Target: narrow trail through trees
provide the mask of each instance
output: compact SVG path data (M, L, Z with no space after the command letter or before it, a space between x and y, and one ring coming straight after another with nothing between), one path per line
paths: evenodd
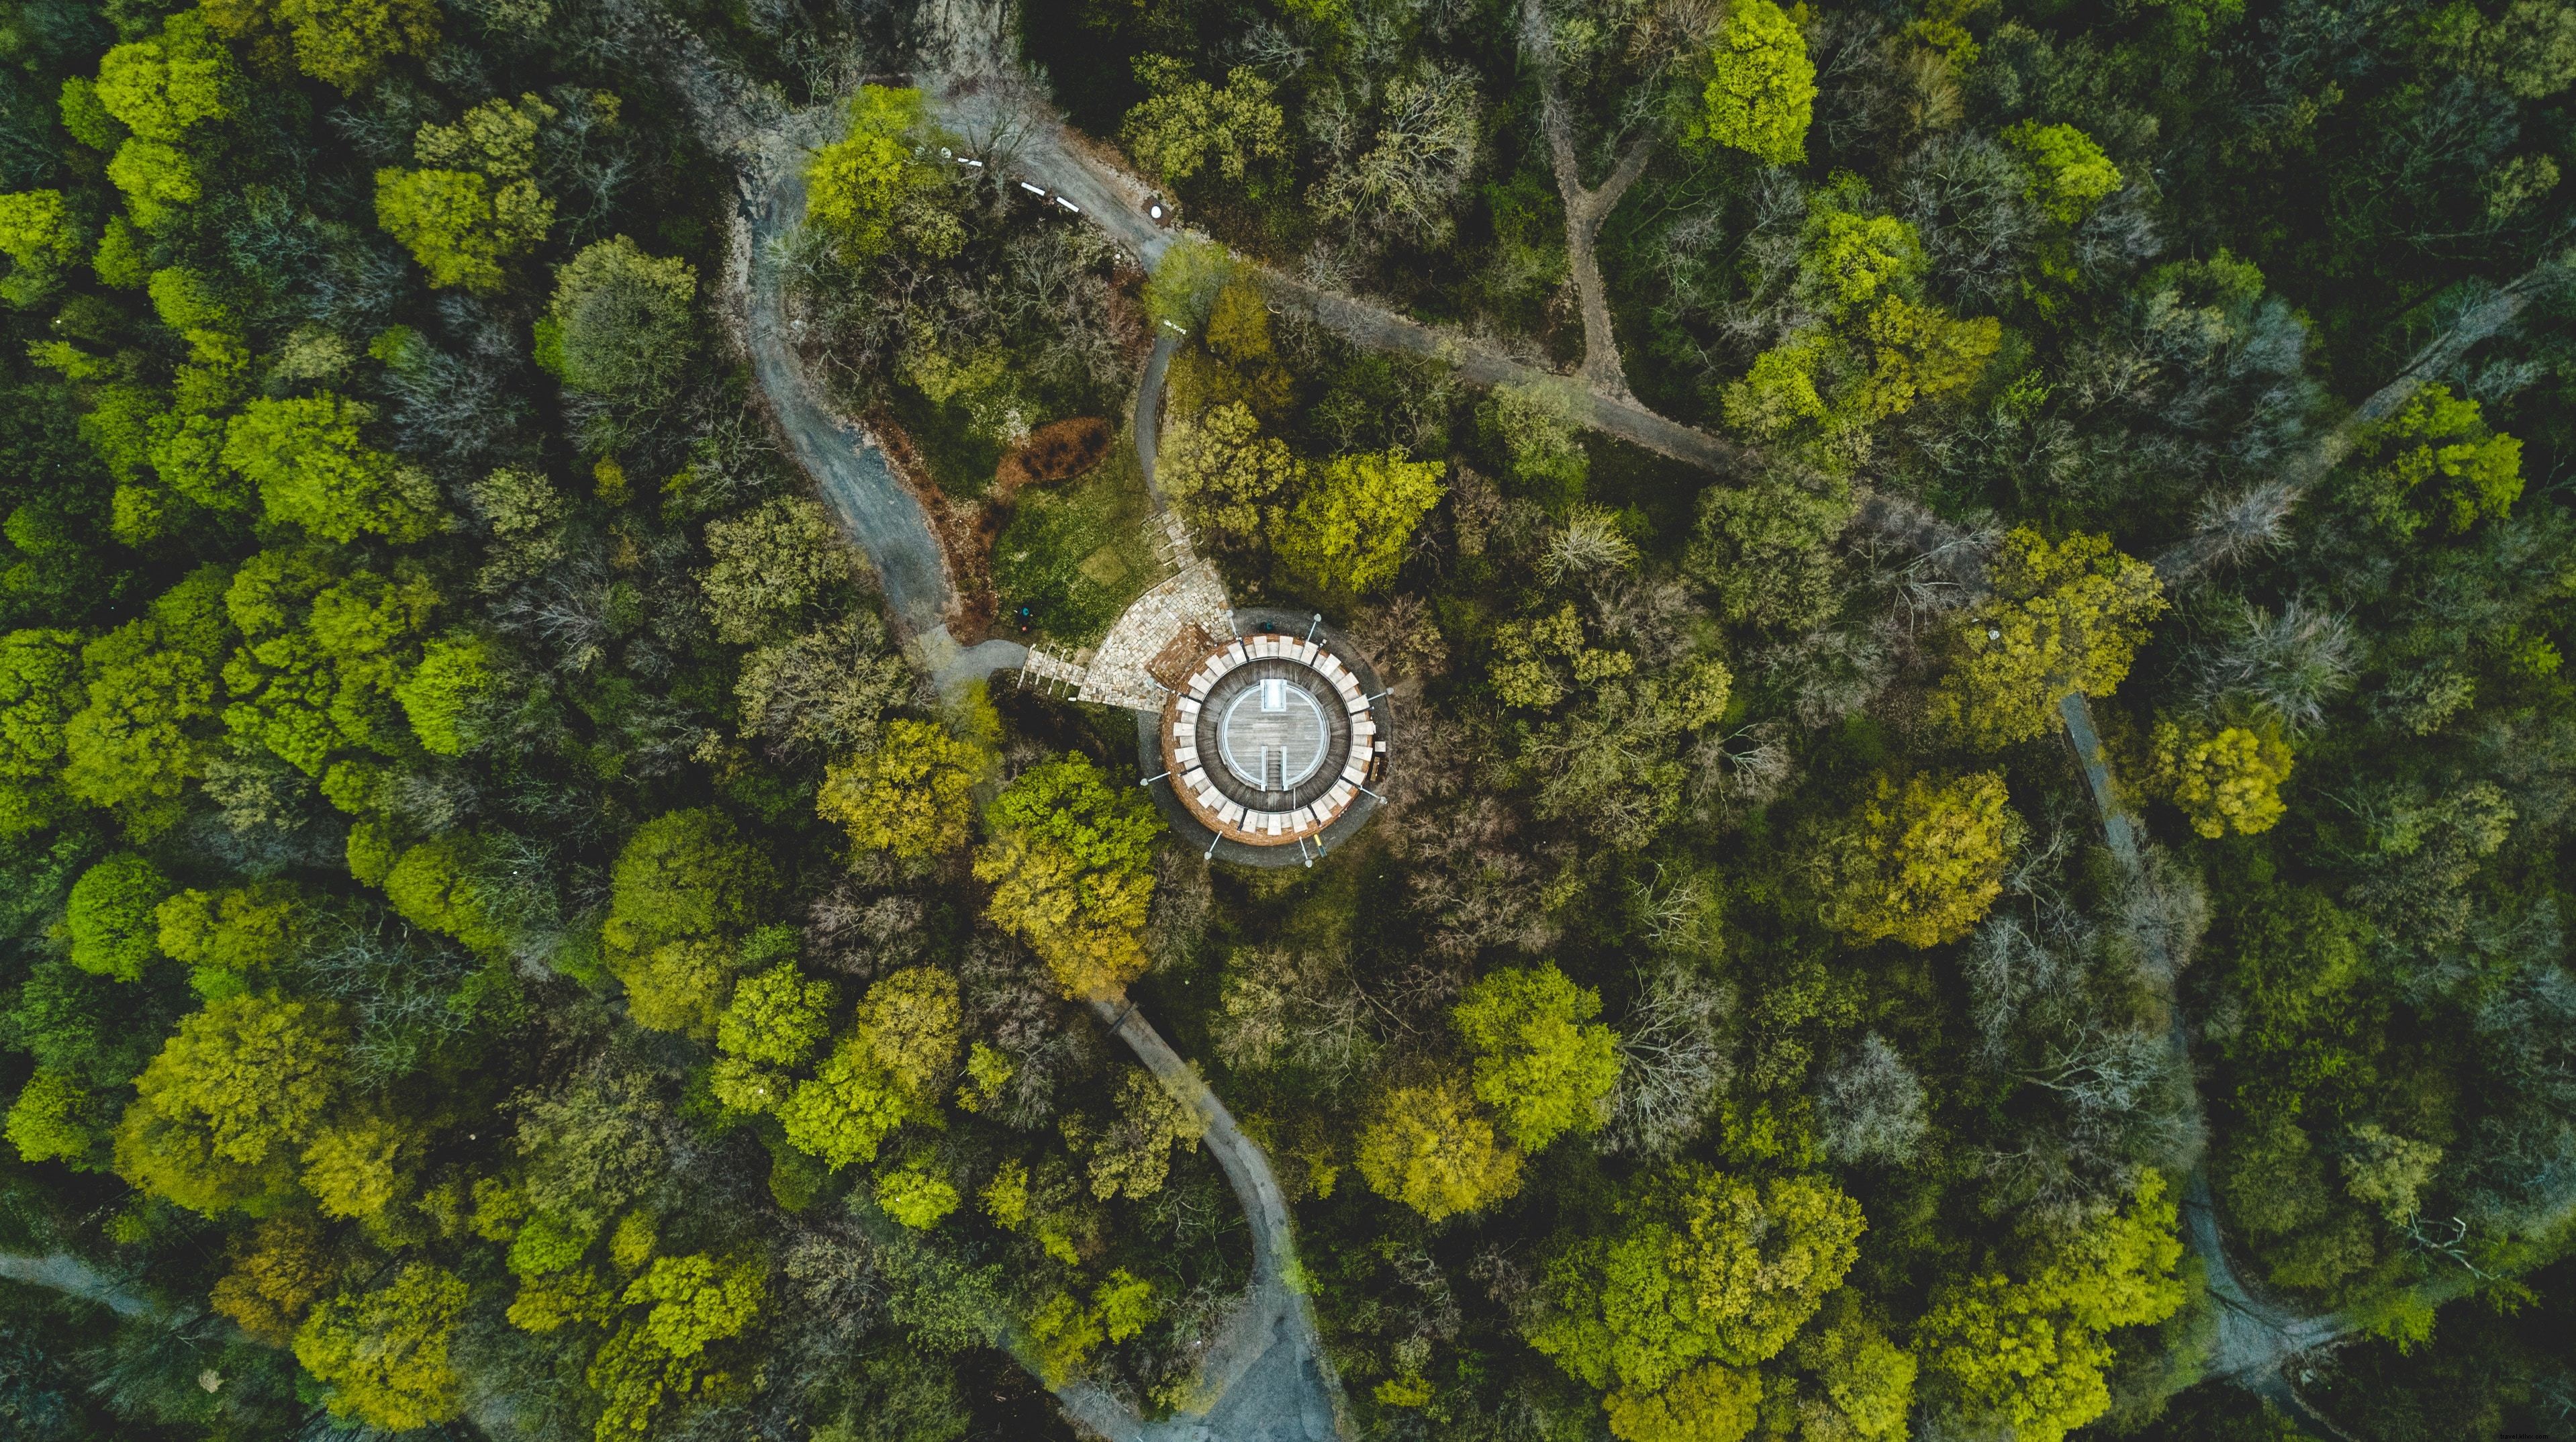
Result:
M725 292L730 319L753 365L754 378L794 453L877 570L889 605L935 679L972 679L1007 663L1022 648L994 640L963 650L945 632L954 587L920 506L865 429L835 415L796 360L785 310L776 243L802 215L804 158L821 142L838 106L782 114L726 70L693 35L656 17L630 11L631 22L655 31L708 146L737 165L744 200ZM1288 1205L1265 1155L1208 1087L1134 1007L1122 998L1094 1001L1091 1006L1157 1079L1202 1119L1206 1143L1243 1205L1253 1245L1252 1285L1200 1359L1196 1395L1169 1419L1148 1422L1123 1400L1095 1384L1077 1381L1053 1389L1071 1419L1113 1442L1331 1442L1349 1434L1340 1388L1322 1346L1300 1278ZM1154 458L1150 430L1169 344L1156 348L1138 410L1138 453L1150 483ZM1160 231L1131 237L1147 264L1161 254Z

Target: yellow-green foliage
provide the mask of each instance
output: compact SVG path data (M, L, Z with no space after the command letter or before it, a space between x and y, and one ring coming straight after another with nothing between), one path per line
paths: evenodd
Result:
M1140 937L1153 891L1153 847L1163 828L1158 814L1136 786L1115 786L1095 765L1072 755L1030 768L1005 788L988 815L995 838L978 852L973 874L994 888L985 915L1035 950L1068 997L1114 995L1149 964Z
M968 842L974 815L972 792L986 770L986 758L975 745L952 737L936 723L898 719L885 727L875 746L829 768L816 798L817 815L846 827L856 851L886 851L899 860L913 861L953 852Z
M918 967L901 970L875 983L860 1004L852 1027L809 1078L797 1085L775 1109L790 1144L838 1169L853 1162L873 1161L883 1140L909 1119L935 1116L940 1097L954 1076L961 1039L959 1003L955 979L937 968Z
M268 881L212 893L197 889L182 890L161 902L155 912L158 944L164 953L193 969L192 984L208 1001L239 993L258 974L289 959L300 945L307 920L306 902L290 884Z
M6 1114L5 1134L22 1159L28 1162L62 1161L86 1170L101 1137L98 1122L99 1100L70 1073L40 1068L29 1077Z
M166 20L159 35L113 47L102 59L93 95L101 107L130 132L108 164L108 177L125 195L134 225L155 230L174 216L174 207L196 203L203 193L196 166L183 146L195 141L197 128L235 113L228 95L239 81L230 56L212 34L201 11L182 11Z
M610 913L601 930L606 962L628 988L631 1014L642 1024L710 1036L738 964L734 940L749 930L776 881L767 860L745 842L730 817L709 807L672 812L643 824L628 841L613 872Z
M2019 152L2031 172L2030 198L2058 220L2069 223L2079 221L2099 203L2118 191L2123 182L2122 174L2096 141L2077 127L2066 124L2045 125L2027 119L2003 130L1999 138Z
M1374 1116L1359 1138L1356 1164L1364 1180L1378 1194L1413 1208L1431 1221L1478 1210L1519 1191L1522 1156L1498 1140L1491 1122L1475 1108L1468 1086L1455 1079L1441 1079L1422 1085L1392 1087L1381 1097Z
M1589 687L1634 673L1634 659L1628 652L1588 646L1573 602L1562 603L1554 613L1535 614L1498 626L1494 641L1494 661L1488 676L1498 697L1506 706L1536 710L1551 709L1565 698L1570 685Z
M87 692L81 684L81 638L73 631L25 629L0 635L0 837L13 837L52 824L74 804L61 781L67 722L83 706Z
M1304 469L1280 439L1262 435L1253 410L1239 400L1218 404L1196 420L1172 425L1157 464L1157 481L1201 534L1215 542L1243 547L1257 539L1280 498L1294 490Z
M127 982L136 981L157 953L157 921L153 912L172 889L170 882L148 859L133 853L116 853L85 870L70 891L64 923L70 961L85 970Z
M1701 108L1690 116L1683 135L1689 144L1735 148L1771 165L1802 161L1816 93L1815 68L1797 23L1772 0L1733 0L1711 57L1712 70L1704 88Z
M2344 487L2347 500L2382 528L2400 536L2410 536L2429 524L2442 534L2463 532L2481 519L2505 517L2523 490L2520 439L2491 431L2474 399L2455 396L2446 386L2432 385L2419 389L2393 417L2363 432L2357 451L2365 460Z
M955 1210L959 1203L958 1191L947 1178L922 1169L907 1167L881 1175L875 1182L874 1195L880 1210L903 1226L917 1230L930 1230Z
M269 521L301 526L312 535L343 544L370 533L396 541L420 540L434 528L439 512L434 484L422 473L365 444L358 429L373 416L366 406L326 394L286 399L251 399L226 426L221 461L257 485Z
M200 568L150 604L145 614L83 647L86 704L64 724L64 785L78 800L126 812L129 828L153 829L173 821L185 786L201 774L212 751L219 709L217 672L232 635L224 600L230 577L218 566Z
M369 571L334 574L335 557L315 547L264 551L244 562L226 593L227 612L243 641L225 667L225 727L236 739L262 748L319 778L333 759L352 750L398 752L404 730L396 706L397 689L418 652L420 635L439 597L422 575L406 568L392 579Z
M1122 1075L1117 1094L1117 1113L1108 1128L1095 1131L1083 1117L1068 1117L1062 1125L1071 1150L1089 1152L1088 1172L1092 1194L1103 1201L1121 1196L1140 1201L1160 1191L1167 1179L1173 1147L1196 1143L1205 1133L1205 1118L1149 1072L1131 1067Z
M323 1129L302 1151L301 1183L326 1216L362 1219L379 1215L401 1191L404 1179L399 1159L409 1132L405 1124L379 1116Z
M1452 1021L1470 1050L1473 1095L1498 1115L1504 1132L1525 1152L1539 1151L1566 1131L1593 1131L1605 1121L1621 1065L1617 1033L1593 1021L1602 1008L1598 992L1571 983L1553 963L1527 969L1499 968L1471 986L1452 1011Z
M87 237L78 231L64 205L61 193L55 189L0 194L0 254L7 254L14 264L10 276L0 280L0 299L21 307L37 303L52 294L63 267L76 260L87 247Z
M2002 776L1984 771L1939 784L1914 776L1901 789L1882 776L1874 795L1849 822L1827 838L1820 854L1822 919L1861 945L1888 938L1916 948L1928 948L1965 936L2000 894L2005 863L2023 835L2023 824L2010 808Z
M213 26L228 38L250 44L255 53L272 48L282 31L299 70L348 94L363 88L398 57L428 55L439 41L439 9L434 0L210 0L201 9Z
M2106 1334L2118 1328L2148 1326L2171 1316L2185 1301L2185 1286L2173 1275L2182 1253L2175 1208L2158 1173L2147 1170L2124 1208L2110 1215L2046 1235L2015 1262L1939 1290L1915 1333L1918 1352L1945 1400L1979 1428L2009 1431L2026 1442L2054 1442L2103 1415L2111 1402L2104 1374L2114 1356Z
M1758 1421L1763 1389L1760 1373L1711 1361L1683 1373L1658 1392L1622 1387L1604 1398L1610 1432L1624 1442L1735 1442L1748 1434Z
M490 642L470 632L454 632L427 643L417 667L393 689L422 748L440 756L461 756L481 742L487 711L500 696L501 681Z
M850 100L848 128L843 137L817 151L807 170L807 220L835 240L844 258L854 264L870 264L898 247L931 260L952 256L964 243L963 225L944 203L948 181L934 160L939 134L929 127L920 91L865 85ZM915 158L917 143L934 159Z
M718 1025L718 1045L726 1054L764 1065L795 1066L804 1062L828 1034L836 988L826 980L807 980L791 962L741 980Z
M650 1269L629 1286L623 1300L630 1306L652 1304L643 1322L644 1334L658 1350L673 1358L693 1358L714 1342L737 1336L749 1327L766 1298L767 1265L755 1254L727 1260L698 1254L654 1259Z
M294 1352L305 1370L329 1386L327 1401L333 1414L389 1431L405 1431L449 1420L459 1411L461 1382L449 1358L452 1334L470 1296L465 1281L425 1261L405 1264L386 1286L366 1293L343 1293L316 1308L295 1335Z
M1719 397L1730 425L1760 437L1778 439L1820 427L1829 438L1906 413L1923 400L1958 394L1974 384L2001 344L2001 324L1992 317L1955 318L1923 297L1925 255L1913 224L1893 216L1865 212L1866 193L1839 181L1812 195L1793 293L1819 320L1791 333L1757 357L1746 376L1723 387ZM1818 460L1846 465L1838 452L1828 450Z
M866 1040L854 1036L843 1041L777 1110L790 1147L823 1160L837 1172L855 1161L874 1161L878 1144L914 1114L914 1105L877 1065Z
M1545 1263L1541 1307L1523 1329L1531 1344L1591 1387L1625 1389L1633 1403L1673 1386L1707 1361L1747 1369L1776 1357L1842 1280L1855 1260L1865 1224L1858 1204L1822 1176L1778 1176L1759 1183L1688 1162L1644 1181L1620 1207L1615 1229L1554 1244Z
M470 171L385 169L377 171L376 213L380 227L411 251L434 287L459 287L478 292L497 291L508 282L506 263L532 251L550 230L555 206L527 179L495 184L482 174Z
M2153 779L2179 806L2197 834L2213 840L2232 832L2252 835L2273 827L2287 811L2278 791L2291 772L2292 756L2288 745L2268 729L2165 721L2156 728L2152 742Z
M1147 54L1134 61L1135 76L1150 94L1121 121L1120 139L1142 169L1172 185L1184 184L1211 167L1228 182L1242 184L1258 164L1284 156L1285 117L1271 82L1250 68L1234 67L1222 87L1192 78L1188 64L1169 55Z
M2148 635L2148 625L2169 607L2150 565L2114 551L2107 536L2077 533L2054 545L2028 527L2007 534L1992 569L1993 597L1954 623L1954 667L1932 698L1932 716L1958 730L1969 744L1991 750L2038 738L2058 725L2057 703L2072 691L2096 698L2113 694Z
M1392 583L1402 563L1415 526L1445 495L1443 462L1410 462L1400 448L1386 452L1341 455L1317 470L1295 502L1272 527L1272 549L1290 569L1327 592L1366 596Z
M345 1083L345 1030L334 1013L320 1004L247 994L221 1000L186 1018L136 1082L137 1095L117 1132L116 1170L139 1188L209 1215L275 1195L293 1175L292 1159L317 1131L324 1114Z

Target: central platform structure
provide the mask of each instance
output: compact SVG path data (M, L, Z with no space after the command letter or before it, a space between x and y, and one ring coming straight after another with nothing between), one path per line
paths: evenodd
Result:
M1382 729L1359 673L1325 644L1287 634L1257 633L1213 638L1164 707L1159 725L1164 766L1175 782L1173 793L1190 815L1220 839L1257 847L1306 846L1334 824L1365 792L1385 760Z

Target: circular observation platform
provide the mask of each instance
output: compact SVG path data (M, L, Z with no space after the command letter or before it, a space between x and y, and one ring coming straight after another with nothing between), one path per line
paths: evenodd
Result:
M1292 848L1291 858L1319 848L1327 832L1360 802L1385 761L1385 736L1369 692L1373 678L1336 653L1329 637L1314 641L1286 631L1256 631L1226 638L1200 655L1163 709L1158 728L1161 758L1178 804L1217 840L1255 848Z

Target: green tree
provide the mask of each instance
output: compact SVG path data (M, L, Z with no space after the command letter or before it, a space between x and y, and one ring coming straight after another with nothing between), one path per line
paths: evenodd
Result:
M1712 598L1721 617L1732 624L1764 626L1790 632L1805 631L1828 619L1841 602L1840 576L1833 545L1856 510L1847 484L1827 480L1814 485L1771 471L1748 485L1713 484L1701 493L1692 541L1683 561L1683 575Z
M2287 813L2278 791L2290 774L2293 759L2289 747L2273 730L2168 721L2158 724L2151 738L2152 779L2182 810L2196 833L2213 841L2231 832L2252 835L2269 829Z
M555 208L530 179L496 182L477 171L385 168L376 172L376 213L379 226L411 252L434 287L461 287L474 292L498 292L509 280L506 264L533 251L551 229Z
M379 1216L404 1190L405 1178L400 1156L412 1132L406 1124L376 1115L345 1124L326 1127L302 1150L301 1183L327 1217L363 1219Z
M226 594L227 613L244 642L224 668L226 729L238 740L265 749L311 776L324 776L331 761L353 749L382 753L399 749L404 729L396 709L397 687L418 652L420 634L439 598L423 575L404 566L391 578L365 570L335 574L336 556L317 547L264 550L242 564Z
M873 984L857 1009L853 1035L862 1042L877 1067L903 1092L926 1108L934 1107L956 1072L961 1036L959 992L955 978L934 966L901 969Z
M741 980L718 1023L717 1044L726 1054L766 1066L796 1066L805 1061L830 1032L829 1014L837 996L830 981L808 979L791 963L784 963Z
M801 1082L776 1112L789 1145L820 1158L835 1171L854 1162L873 1161L883 1140L919 1112L919 1106L879 1064L870 1037L855 1032L839 1042L810 1079Z
M2174 1272L2182 1253L2176 1210L2158 1173L2145 1171L2124 1207L2091 1223L2049 1233L2027 1251L2024 1265L1984 1273L1940 1290L1917 1328L1917 1347L1942 1403L1978 1428L2006 1429L2028 1442L2055 1442L2106 1413L2111 1400L2104 1373L2113 1359L2107 1332L2161 1322L2181 1307L2187 1291Z
M2439 535L2465 532L2481 518L2504 518L2523 491L2520 439L2491 430L2476 399L2455 396L2447 386L2435 385L2419 388L2392 417L2361 432L2342 487L2343 503L2391 536L2408 538L2430 524Z
M214 722L219 715L218 669L233 631L224 604L229 578L219 566L197 570L150 604L144 615L85 645L82 655L86 704L64 724L64 786L78 800L123 811L130 827L153 831L175 820L185 786L201 774L213 749Z
M1103 1201L1122 1196L1139 1202L1159 1192L1167 1181L1173 1148L1194 1145L1205 1135L1206 1122L1199 1112L1147 1070L1130 1067L1122 1072L1116 1094L1117 1112L1108 1127L1096 1131L1079 1119L1068 1119L1064 1129L1075 1150L1089 1152L1087 1171L1092 1195Z
M494 711L503 698L503 682L493 644L473 632L455 631L427 643L419 664L393 689L421 746L436 756L461 756L480 744L492 724Z
M390 1431L405 1431L448 1421L461 1406L461 1381L449 1356L453 1334L470 1298L465 1280L426 1261L402 1265L387 1285L364 1293L342 1293L317 1307L294 1335L296 1361L330 1388L327 1399L332 1414Z
M1538 1152L1566 1131L1590 1131L1605 1122L1621 1066L1617 1033L1592 1021L1602 1010L1598 992L1574 985L1551 963L1528 969L1499 968L1476 982L1453 1008L1451 1019L1471 1051L1473 1094L1500 1118L1503 1130L1524 1152Z
M843 593L862 575L862 563L819 502L801 497L779 497L736 517L709 522L705 540L713 563L698 579L720 639L745 646L770 640L825 601Z
M1802 161L1816 93L1815 69L1799 26L1773 0L1733 0L1712 55L1712 71L1704 89L1701 108L1690 116L1684 131L1685 142L1699 146L1722 146L1740 150L1774 166Z
M173 888L167 877L148 859L130 852L112 854L84 872L71 889L64 925L72 963L87 971L129 982L137 980L158 952L156 909Z
M43 302L58 287L62 270L88 250L87 237L79 232L58 190L40 190L0 194L0 254L6 254L14 264L10 274L0 281L0 300L22 308Z
M1201 536L1217 544L1246 548L1258 540L1277 500L1294 489L1304 469L1280 439L1263 436L1252 410L1239 400L1218 405L1193 422L1174 425L1158 459L1157 480Z
M1850 821L1826 839L1820 857L1823 920L1861 945L1889 938L1920 950L1965 936L2001 892L2004 867L2025 829L2011 808L2001 775L1984 771L1939 784L1911 777L1902 789L1881 776L1874 795Z
M0 637L0 839L22 835L58 821L75 803L62 781L67 724L87 698L81 682L81 639L75 631L17 630Z
M693 306L698 281L693 267L683 259L652 257L626 236L591 243L558 270L549 309L537 329L537 357L572 389L637 405L655 404L670 395L687 366L693 342Z
M116 1170L138 1188L208 1215L272 1198L292 1183L292 1158L309 1141L344 1084L346 1033L335 1013L320 1004L246 994L217 1001L185 1019L136 1082L137 1098L128 1108L116 1138Z
M856 851L886 851L899 860L914 861L949 853L967 844L974 813L972 791L986 770L986 756L973 743L953 738L936 723L898 719L886 726L875 746L829 768L817 796L817 815L846 827Z
M933 260L954 255L964 242L964 228L947 203L948 178L914 154L914 144L931 145L937 137L928 124L920 91L865 85L851 98L848 127L843 137L817 151L807 170L807 220L833 239L845 260L856 265L871 264L898 247Z
M1590 455L1583 445L1581 423L1587 398L1563 385L1531 384L1498 387L1491 396L1489 422L1508 455L1509 474L1524 492L1547 502L1567 503L1581 496L1588 479Z
M1370 594L1392 582L1404 558L1415 527L1445 495L1441 462L1409 462L1401 451L1343 455L1322 467L1290 508L1273 524L1272 549L1289 568L1326 591L1356 595Z
M24 1162L61 1161L83 1171L91 1168L91 1159L98 1153L104 1130L99 1120L100 1100L77 1077L65 1072L40 1068L29 1077L8 1109L1 1129Z
M2124 177L2097 142L2079 128L2066 124L2045 125L2026 119L2002 130L1998 138L2019 152L2031 173L2030 198L2055 218L2070 225L2083 219L2095 206L2119 190Z
M956 1188L946 1177L908 1166L877 1177L873 1192L879 1208L901 1225L917 1230L930 1230L956 1210L960 1199Z
M222 463L257 485L269 521L300 526L314 536L345 544L367 533L399 542L422 540L436 525L439 513L434 486L424 474L365 444L358 430L372 415L366 407L328 394L284 399L263 397L250 400L229 423L222 451Z
M1657 1392L1622 1387L1603 1399L1611 1433L1624 1442L1736 1442L1751 1432L1759 1419L1764 1387L1759 1372L1706 1362L1684 1373Z
M1992 749L2038 738L2055 727L2059 700L2071 692L2108 697L2125 677L2151 622L2169 607L2151 566L2113 550L2107 536L2075 534L2055 546L2026 526L2008 533L1993 567L1993 598L1967 612L1954 629L1955 664L1932 698L1932 715L1960 730L1972 745Z
M736 936L750 928L776 885L768 860L744 841L732 818L710 807L673 811L644 824L628 839L613 870L610 910L602 931L612 966L674 940Z
M183 146L193 142L198 128L235 114L230 97L239 80L230 56L211 32L202 11L182 11L164 20L160 34L114 47L102 58L93 94L99 105L130 132L108 165L108 178L124 193L134 225L156 231L175 215L175 207L194 204L203 193L196 166Z
M1134 61L1135 76L1150 94L1121 121L1120 139L1142 169L1172 185L1184 184L1211 166L1230 183L1244 183L1257 165L1284 157L1285 117L1272 83L1250 68L1235 67L1222 88L1192 78L1187 63L1167 55L1147 54Z
M651 1304L642 1324L644 1336L665 1356L682 1359L695 1358L711 1343L742 1335L756 1318L766 1298L767 1266L756 1254L727 1259L700 1254L654 1258L650 1269L628 1286L624 1300L628 1306Z
M1374 1116L1359 1137L1355 1162L1365 1182L1379 1195L1406 1205L1435 1222L1457 1214L1473 1212L1518 1193L1522 1155L1498 1141L1492 1124L1474 1108L1467 1086L1442 1078L1426 1084L1392 1087L1381 1097Z
M518 931L510 922L512 900L490 864L493 842L472 832L453 831L402 851L381 884L395 912L424 929L455 938L473 951L488 956L507 956Z
M274 43L273 37L282 31L300 71L351 95L382 74L396 57L427 57L440 39L439 10L435 0L213 0L201 8L212 26L227 38L251 44L255 53Z
M310 903L289 883L265 881L212 893L196 889L182 890L160 902L154 914L158 945L165 954L193 969L192 986L209 1002L242 992L262 973L294 957L310 927Z
M1140 937L1153 891L1152 854L1162 824L1151 803L1135 787L1113 787L1096 765L1070 755L1029 769L1002 791L988 814L995 838L978 852L973 874L994 888L985 913L999 927L1023 940L1047 965L1066 995L1080 997L1114 995L1149 965Z
M1706 1361L1747 1369L1776 1357L1835 1289L1856 1259L1864 1223L1858 1204L1820 1176L1783 1176L1756 1183L1690 1163L1645 1180L1617 1209L1615 1231L1558 1241L1545 1262L1541 1307L1523 1330L1531 1345L1595 1388L1619 1387L1637 1393L1658 1393Z

